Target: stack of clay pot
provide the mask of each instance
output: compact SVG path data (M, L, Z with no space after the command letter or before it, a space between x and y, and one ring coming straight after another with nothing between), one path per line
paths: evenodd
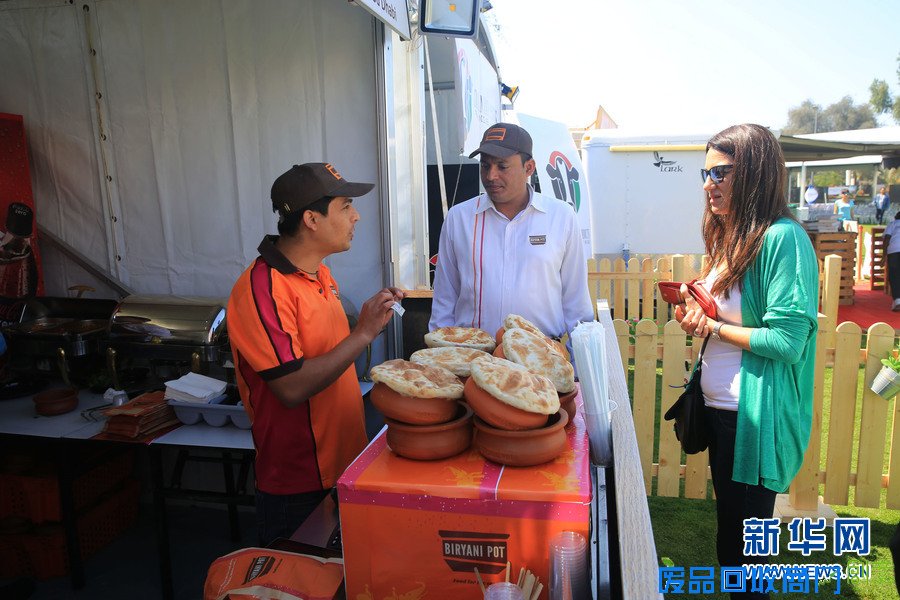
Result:
M402 360L391 360L372 368L371 377L375 383L370 396L374 406L384 414L387 427L387 444L396 455L415 460L434 460L446 458L461 453L472 444L472 411L460 401L464 387L456 375L446 369Z

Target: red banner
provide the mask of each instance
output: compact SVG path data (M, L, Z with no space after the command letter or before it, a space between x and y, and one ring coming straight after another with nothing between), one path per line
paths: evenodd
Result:
M37 238L37 231L23 118L19 115L0 113L0 324L19 321L24 304L27 299L44 293Z

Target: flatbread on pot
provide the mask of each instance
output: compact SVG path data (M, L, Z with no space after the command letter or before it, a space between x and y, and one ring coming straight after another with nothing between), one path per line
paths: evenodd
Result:
M513 328L505 332L501 345L506 358L527 368L530 372L547 377L552 381L557 393L564 394L575 390L575 377L574 368L552 345L552 341L542 335L538 335L524 329Z
M532 333L546 337L548 337L532 322L519 315L510 313L504 320L504 328L508 330L513 329L523 329Z
M399 359L393 359L385 362L372 368L370 374L372 380L377 383L382 383L399 393L406 396L425 398L441 398L460 399L463 394L463 386L456 375L444 368L425 365Z
M481 350L487 352L492 352L496 346L495 338L483 330L476 328L451 326L439 328L425 334L424 339L427 346L431 348L437 347L454 346L459 346Z
M514 407L530 412L550 415L558 412L560 407L559 398L551 380L544 376L531 373L524 367L510 361L493 357L475 359L471 368L471 378L477 386L502 402Z
M415 363L444 368L450 371L459 377L470 377L471 364L476 358L490 356L485 351L459 346L446 346L444 347L426 348L414 352L410 357L410 361Z

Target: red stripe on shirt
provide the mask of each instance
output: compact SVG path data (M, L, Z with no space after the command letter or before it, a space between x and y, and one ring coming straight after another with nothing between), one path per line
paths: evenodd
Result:
M253 425L251 430L256 451L255 467L257 487L264 492L272 494L303 493L322 489L321 474L317 460L317 451L309 401L292 408L284 406L273 393L268 385L238 353L235 357L237 366L248 390L248 401Z
M480 197L476 203L476 211L473 232L472 258L473 276L473 316L471 324L471 327L475 327L476 315L478 308L478 302L479 296L477 288L478 274L476 260L476 245L479 215L478 210L480 203Z
M250 274L250 286L258 316L266 332L279 363L283 364L297 359L293 349L291 337L283 328L272 291L271 268L264 260L258 258Z
M479 258L479 266L480 272L478 289L479 287L478 298L478 327L481 328L482 309L483 301L482 303L483 289L483 247L484 243L485 221L486 219L482 218L481 239Z

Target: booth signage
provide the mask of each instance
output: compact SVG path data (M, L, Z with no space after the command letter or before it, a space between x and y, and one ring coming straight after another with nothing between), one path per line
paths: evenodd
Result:
M541 186L541 192L571 205L576 212L586 258L592 258L593 248L591 226L591 202L584 169L577 149L567 127L562 123L539 118L519 112L518 119L520 124L531 134L538 178Z
M397 32L398 35L405 41L411 40L411 32L409 18L408 4L407 0L356 0L356 3L364 7L377 18Z

